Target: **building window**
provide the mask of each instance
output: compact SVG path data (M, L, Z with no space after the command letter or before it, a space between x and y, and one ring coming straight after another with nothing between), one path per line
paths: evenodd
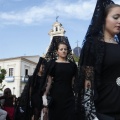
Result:
M58 31L58 28L56 26L56 31Z
M28 69L25 69L25 76L28 76Z
M9 76L13 76L13 68L9 68Z

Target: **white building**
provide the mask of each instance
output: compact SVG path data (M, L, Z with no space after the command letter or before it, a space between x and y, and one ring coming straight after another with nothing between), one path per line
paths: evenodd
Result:
M12 58L0 59L0 68L2 69L6 69L7 73L5 79L4 81L3 79L3 86L4 84L6 85L5 88L9 87L11 89L12 93L16 95L17 97L20 96L21 93L24 87L27 80L27 75L32 75L37 64L40 56L38 55L34 56L26 56L16 57Z

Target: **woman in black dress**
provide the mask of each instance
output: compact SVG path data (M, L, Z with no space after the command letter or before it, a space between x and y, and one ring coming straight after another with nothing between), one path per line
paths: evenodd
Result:
M50 61L48 64L49 64L49 72L47 72L47 83L45 91L43 95L43 104L44 108L43 109L43 113L48 113L48 111L47 104L49 108L49 120L76 120L75 117L75 100L73 88L73 84L75 77L77 69L76 64L73 62L67 60L67 56L68 50L67 44L64 42L59 42L56 46L56 50L58 57L58 59ZM47 96L48 95L50 95L52 98L52 102L49 106L46 100Z
M42 91L40 85L41 87L42 76L43 78L44 69L46 62L46 60L44 58L40 57L35 69L33 75L28 77L29 78L28 81L25 86L22 93L17 102L17 108L16 106L15 116L14 120L31 120L32 115L34 120L38 120L40 117L40 115L42 107Z
M40 115L42 107L42 92L40 88L43 75L46 62L46 60L44 58L40 57L39 61L33 74L31 77L30 88L30 101L31 99L30 103L31 101L31 106L33 110L34 120L38 120L40 117Z
M120 103L119 105L120 97L120 45L120 5L115 4L110 0L98 0L97 3L92 20L91 24L86 35L79 62L80 66L79 67L79 74L80 86L78 101L78 112L81 112L79 120L120 120Z

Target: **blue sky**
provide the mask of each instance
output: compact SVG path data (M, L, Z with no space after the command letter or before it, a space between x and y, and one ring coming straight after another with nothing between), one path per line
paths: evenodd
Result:
M92 16L95 7L96 1L97 0L0 0L0 58L5 58L21 56L26 55L38 55L42 56L43 53L46 53L46 48L47 50L49 43L50 45L50 38L48 34L48 33L52 28L53 23L56 21L56 16L60 16L58 20L63 26L66 31L66 34L64 34L68 37L71 47L73 48L77 46L76 42L78 39L79 43L79 46L81 46L83 40ZM115 0L113 1L119 4L120 4L120 0Z

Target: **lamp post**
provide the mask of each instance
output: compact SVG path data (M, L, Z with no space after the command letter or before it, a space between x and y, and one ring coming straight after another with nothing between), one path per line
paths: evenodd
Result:
M13 87L13 94L14 96L15 87Z

